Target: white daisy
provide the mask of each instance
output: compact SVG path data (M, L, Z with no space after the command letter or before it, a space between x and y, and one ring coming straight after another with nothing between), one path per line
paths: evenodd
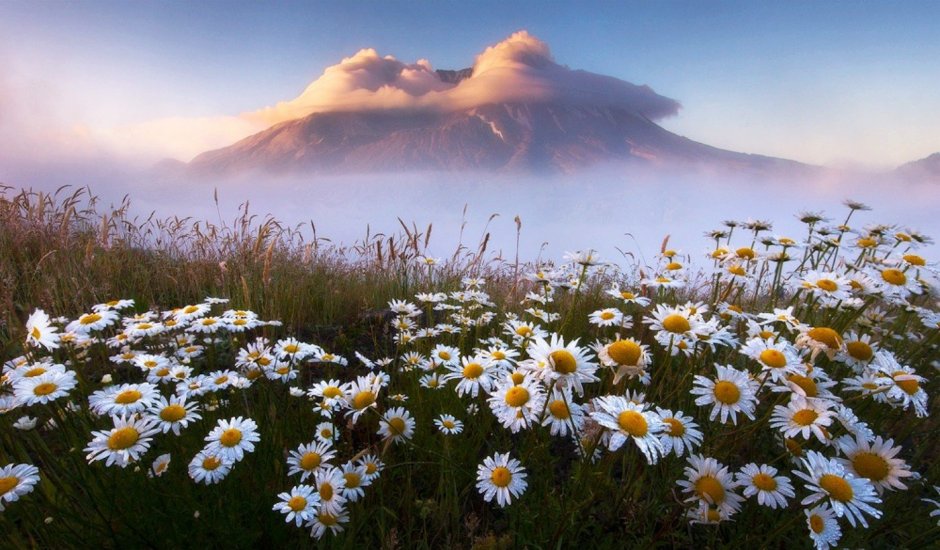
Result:
M398 443L411 439L414 433L415 421L409 412L402 407L396 407L388 410L382 417L379 428L377 433L384 438L390 438L393 442Z
M570 433L580 432L584 417L584 407L573 400L571 388L566 386L561 389L553 388L545 408L544 417L542 421L542 426L550 426L550 434L554 436L566 436Z
M152 403L148 411L157 422L157 426L164 434L171 430L176 436L180 435L181 428L186 428L190 423L203 418L198 412L200 407L194 402L187 403L186 398L173 395L168 398L161 396Z
M49 317L42 309L37 309L28 318L26 324L26 344L37 347L41 346L50 351L59 347L60 336L57 334L58 328L53 326Z
M665 450L662 443L657 436L666 429L660 417L653 412L646 410L647 405L634 403L620 396L611 395L597 398L594 402L597 409L590 416L601 425L611 430L608 447L611 451L615 451L631 438L645 456L649 464L655 464L659 458L665 455Z
M659 440L663 444L664 454L672 452L677 456L682 456L687 450L690 454L702 444L703 434L698 425L691 416L684 415L682 411L673 412L667 409L661 409L657 407L656 412L664 422L664 429L659 435Z
M43 370L43 374L35 376L24 376L16 380L13 386L14 402L18 405L31 406L37 404L46 404L66 396L77 384L76 374L72 371L65 371L63 365L62 370L56 369Z
M870 442L862 437L843 436L837 440L837 445L847 459L836 459L845 466L847 470L860 477L866 478L871 481L878 493L882 494L884 490L908 489L900 479L913 476L905 461L895 457L903 448L899 446L894 447L892 439L883 440L880 436L876 437Z
M91 432L94 438L84 450L89 453L86 457L89 463L101 460L106 460L105 466L117 465L122 468L138 460L149 448L153 435L159 432L152 418L132 416L111 416L114 426L111 430Z
M154 385L146 383L130 384L113 385L92 393L89 397L89 406L97 415L127 415L142 412L152 405L159 394Z
M733 491L737 486L727 467L723 465L713 458L706 458L701 455L693 455L688 458L689 465L684 469L686 480L677 480L678 485L689 494L686 502L698 502L701 508L706 510L710 507L717 507L726 518L739 510L744 498Z
M566 345L562 337L557 334L552 334L549 342L538 336L528 344L527 350L530 360L519 364L536 375L538 379L573 387L578 395L583 395L583 388L582 383L599 381L595 374L599 365L590 359L587 348L579 347L577 338Z
M342 524L349 522L349 516L347 511L343 509L335 510L329 510L321 506L314 517L305 525L311 529L311 537L318 539L322 537L328 529L334 535L344 530Z
M226 477L234 465L234 461L225 458L203 449L192 459L188 466L188 472L191 478L197 483L202 483L206 485L216 484Z
M474 398L478 396L481 388L488 393L492 389L496 369L491 367L489 362L479 354L462 358L460 363L446 365L447 373L441 377L441 381L458 380L455 390L460 397L468 394Z
M434 424L440 431L446 435L455 435L460 433L463 429L463 422L458 420L453 415L443 414L434 419Z
M38 468L29 464L9 464L0 468L0 512L5 510L5 503L18 501L21 496L28 494L33 491L40 478Z
M147 474L151 477L161 477L167 470L171 461L171 455L167 453L157 457L153 462L150 470Z
M502 382L498 383L490 393L488 403L493 413L504 427L508 428L514 433L538 423L545 399L545 392L542 386L536 382L532 374L524 374L517 384L512 375L506 377Z
M836 515L840 517L845 516L853 527L859 522L865 527L869 526L862 513L870 515L876 518L881 517L881 512L871 505L882 502L875 492L874 485L866 478L859 478L846 471L843 465L836 460L830 459L815 451L808 451L806 457L800 460L807 471L807 473L796 470L793 473L806 481L805 487L813 494L803 499L802 504L807 505L827 498Z
M497 453L484 459L483 463L478 466L477 475L477 487L486 502L491 502L495 496L498 506L502 507L511 504L512 498L518 498L527 488L526 478L527 474L519 461L509 457L509 453L501 454Z
M778 470L771 466L751 463L744 466L736 476L738 485L742 487L745 498L756 496L760 505L775 509L779 506L784 510L787 506L787 498L794 498L795 494L792 484L787 476L777 476Z
M826 399L808 399L798 394L793 394L787 406L776 405L769 426L779 429L786 438L793 438L798 434L804 439L809 439L812 434L823 444L829 443L829 437L827 429L831 424L835 415L830 409L834 404Z
M345 482L342 493L344 498L351 502L355 502L364 497L365 493L364 488L372 483L365 474L365 468L363 465L354 463L350 461L342 465L342 473Z
M319 504L319 495L314 487L307 485L297 485L288 492L279 493L278 498L282 499L273 506L273 510L279 512L286 514L285 522L290 523L292 520L298 528L305 522L314 518Z
M700 395L695 401L698 406L713 405L710 415L708 420L713 420L720 415L720 421L725 424L729 416L735 425L739 411L752 420L757 403L756 391L759 386L757 382L751 379L746 371L740 371L730 366L723 366L716 364L717 377L713 380L697 374L694 378L694 388L689 392L694 395Z
M206 445L205 450L211 454L235 462L242 461L246 452L253 452L255 448L254 444L260 440L260 436L257 431L257 424L250 418L235 417L228 419L219 419L217 426L205 437Z
M817 550L827 550L831 547L836 547L841 537L841 529L835 516L831 508L825 502L812 508L804 510L810 535Z
M301 473L301 481L305 480L321 468L327 467L331 466L330 461L337 455L330 441L319 441L300 445L296 450L290 451L287 461L289 467L288 475L292 475L297 473Z
M345 478L341 469L335 467L329 466L317 470L314 475L314 485L319 495L321 504L320 505L321 510L335 514L341 511L348 500L343 495L343 491L345 487Z

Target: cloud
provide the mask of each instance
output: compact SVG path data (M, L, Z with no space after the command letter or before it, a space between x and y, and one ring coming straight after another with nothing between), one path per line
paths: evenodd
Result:
M426 59L407 64L389 55L382 56L374 49L364 49L328 68L296 98L254 111L223 116L159 118L139 123L116 126L96 125L83 120L54 98L49 88L57 81L27 87L0 74L0 146L21 158L32 157L38 152L71 158L111 157L122 162L148 164L167 157L188 161L201 152L227 146L277 123L297 119L318 112L399 109L403 110L449 112L495 103L552 101L599 106L614 106L655 120L676 114L681 105L674 100L655 93L652 89L591 72L570 69L555 62L547 44L523 30L484 50L475 59L470 76L460 79L443 79ZM55 115L41 104L58 106Z
M462 110L493 103L551 101L622 108L654 120L677 114L680 105L677 101L657 94L647 86L639 86L611 77L580 70L573 70L557 63L552 56L547 44L525 31L520 31L477 55L471 76L456 83L443 81L426 59L408 65L390 56L381 56L375 49L364 49L328 68L296 98L256 112L242 115L245 119L271 124L300 118L316 112L395 109L449 111Z

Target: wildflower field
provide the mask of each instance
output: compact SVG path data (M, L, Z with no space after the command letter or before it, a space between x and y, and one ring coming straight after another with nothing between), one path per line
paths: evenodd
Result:
M940 356L937 262L923 251L931 238L900 225L873 225L867 206L847 200L833 220L816 211L796 214L807 228L801 235L778 235L769 221L717 221L698 243L664 243L656 258L602 258L589 249L529 263L488 252L488 236L445 257L429 255L432 230L402 224L400 235L372 234L347 247L317 236L315 226L291 227L244 211L234 223L131 217L127 203L106 208L84 190L44 194L0 188L0 529L4 547L282 547L292 544L344 548L676 547L683 548L931 547L940 539L940 423L936 418Z

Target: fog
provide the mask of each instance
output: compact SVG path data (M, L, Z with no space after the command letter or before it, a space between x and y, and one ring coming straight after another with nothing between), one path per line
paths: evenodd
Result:
M61 185L87 186L106 204L130 195L133 213L146 217L152 210L159 217L175 216L232 222L246 200L252 213L269 214L292 225L315 223L318 235L338 244L352 244L370 233L398 234L400 219L422 231L434 224L428 255L449 257L460 243L475 250L485 233L490 233L488 253L513 258L516 250L516 215L521 221L519 253L522 260L560 259L564 252L592 248L616 262L624 251L650 261L668 234L670 246L700 259L711 243L702 233L722 227L723 220L761 219L773 222L772 234L801 238L806 229L795 217L801 211L821 211L837 226L849 211L841 203L847 197L871 205L873 211L856 212L850 225L856 229L876 222L917 229L936 239L940 233L940 184L900 182L870 175L830 175L802 181L695 174L626 172L623 168L601 168L572 175L468 174L459 173L284 177L249 175L227 180L191 180L101 166L70 165L36 168L9 175L0 173L0 181L19 187L50 191ZM935 256L938 246L931 245L927 252Z

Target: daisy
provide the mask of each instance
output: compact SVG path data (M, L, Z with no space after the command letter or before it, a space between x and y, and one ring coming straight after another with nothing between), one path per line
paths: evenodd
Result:
M463 422L458 420L453 415L443 414L434 420L434 423L440 431L446 435L455 435L461 433L463 429Z
M217 455L207 450L203 449L192 459L188 466L188 472L190 477L197 483L202 483L206 485L216 484L226 477L234 465L233 461Z
M366 478L364 466L349 461L342 465L342 473L345 483L341 494L350 502L356 502L365 495L364 488L372 483Z
M141 353L134 356L132 360L133 364L139 368L144 372L148 372L160 368L169 367L171 361L162 355Z
M173 312L173 318L179 323L184 323L203 316L211 309L211 305L204 303L199 303L201 304L188 305Z
M414 433L415 421L409 412L402 407L396 407L390 409L385 413L380 421L380 425L377 433L385 438L390 438L393 442L398 443L411 439Z
M491 502L495 495L498 506L502 507L511 504L511 498L518 498L527 488L526 478L527 474L519 461L509 457L509 453L501 454L497 453L484 459L483 463L478 466L477 475L477 487L486 502Z
M419 383L421 387L429 389L443 389L445 386L443 382L442 377L436 373L431 373L423 376L419 379Z
M334 443L339 440L339 433L334 428L332 422L326 421L318 424L315 429L315 437L318 442L327 442Z
M215 316L208 316L201 318L192 320L187 329L187 332L205 334L213 334L221 329L225 327L225 320Z
M828 428L836 414L830 410L832 403L824 399L808 399L798 394L793 394L787 406L775 406L769 426L779 429L786 438L794 438L798 433L804 439L809 439L812 434L823 444L829 443Z
M573 340L566 345L561 335L553 334L548 342L541 337L537 337L528 344L527 350L530 360L525 363L527 369L534 373L539 379L558 383L565 386L572 386L578 395L583 395L583 382L594 382L600 380L594 375L599 365L590 359L587 348L578 347L578 339Z
M618 337L612 342L605 345L598 343L594 348L602 365L615 369L613 384L617 384L624 376L644 378L646 374L645 368L649 362L649 354L648 347L631 338L623 339Z
M97 415L125 415L142 412L153 404L158 394L154 385L146 383L130 384L114 385L92 393L89 397L89 406Z
M244 457L245 452L253 452L255 448L254 443L260 441L260 436L257 431L257 424L250 418L246 419L242 417L234 417L227 420L219 419L217 426L205 437L206 445L205 450L212 454L234 462L241 461Z
M738 411L754 421L754 413L757 403L756 391L759 386L755 381L751 380L747 372L737 370L730 366L723 366L716 364L717 377L713 380L700 375L695 375L694 380L695 387L689 393L700 396L695 401L696 405L703 406L713 404L709 420L713 420L720 415L720 421L725 424L730 415L732 423L736 424Z
M878 345L872 343L870 334L858 335L855 331L851 331L844 337L845 349L837 354L836 360L844 363L859 372L865 367L870 364L875 354L879 349Z
M736 480L739 486L743 487L744 496L749 498L756 495L758 503L763 506L775 509L779 506L784 510L787 506L787 498L794 498L795 494L792 484L787 476L777 476L778 470L771 466L751 463L744 466L736 476Z
M344 397L349 410L346 415L351 417L352 422L355 423L362 414L370 408L374 408L377 406L376 401L382 386L381 379L369 376L361 376L354 382L350 383Z
M836 331L829 327L820 326L818 327L805 327L797 338L795 343L798 348L806 348L811 351L813 360L820 352L825 353L827 357L834 358L837 353L843 351L844 347L844 342L841 335Z
M365 468L366 475L366 479L371 483L379 478L385 468L385 463L378 457L370 453L359 459L359 465Z
M461 363L446 365L448 372L439 379L444 382L452 380L459 380L455 388L458 396L470 395L474 398L478 396L481 388L488 393L494 384L495 369L491 368L489 362L480 355L469 357L462 357Z
M44 370L43 374L36 376L25 375L21 378L17 379L13 385L14 402L18 405L31 406L37 404L46 404L66 396L77 384L75 372L64 370L64 366L55 365L63 370L54 369Z
M340 512L344 507L347 500L342 494L345 487L345 478L341 469L330 466L317 470L314 475L314 485L319 495L321 504L320 505L321 510L335 514Z
M330 461L337 455L330 441L319 441L300 445L296 450L290 451L287 461L289 467L288 475L292 475L297 473L301 473L301 480L302 482L322 468L331 466Z
M164 331L166 328L163 324L150 321L143 321L133 324L127 328L126 333L132 338L142 338L156 335Z
M87 334L93 331L98 331L113 325L118 320L119 314L115 311L107 310L83 314L77 320L73 321L66 326L66 331L82 334Z
M153 435L159 431L150 417L139 417L133 416L111 416L114 426L111 430L91 432L94 438L84 450L89 453L86 457L89 463L101 460L106 460L106 466L116 465L123 468L139 459L149 448Z
M887 375L878 379L879 385L889 387L885 395L890 402L906 410L913 404L917 417L926 417L928 413L927 408L928 397L921 384L927 380L917 374L912 367L900 365L892 354L883 350L876 355L872 365L876 370Z
M277 496L281 500L274 505L272 510L286 514L285 522L290 523L292 520L298 528L305 522L314 518L319 502L319 496L314 487L307 485L299 485L294 487L288 492L281 493Z
M113 300L93 306L92 311L98 312L108 310L121 310L133 307L136 302L132 299L119 299L117 300Z
M684 470L686 480L677 480L678 485L690 496L685 501L699 503L700 508L716 507L720 513L726 517L731 515L739 510L744 498L733 491L737 486L727 467L723 465L713 458L706 458L701 455L693 455L688 458L689 465Z
M650 299L645 297L640 296L632 292L624 290L616 286L606 291L607 294L615 298L621 299L626 304L636 304L644 308L650 304Z
M922 291L916 278L911 276L904 270L898 269L894 267L888 267L884 268L875 268L868 271L868 275L874 280L879 287L884 297L888 300L894 302L907 299L912 294L920 294Z
M847 459L837 459L848 471L860 477L869 479L879 494L883 494L884 490L908 489L898 478L912 477L913 473L909 470L905 461L895 457L903 449L899 446L894 447L892 439L883 440L880 436L876 437L870 442L862 437L842 436L837 442L838 447Z
M697 315L693 315L690 311L679 308L672 308L662 304L657 304L656 309L643 319L644 323L650 325L650 329L656 332L655 339L665 347L670 347L674 344L677 345L681 342L691 342L694 338L694 333L698 330L700 322Z
M446 366L459 364L460 360L460 353L458 349L453 347L442 344L437 344L430 354L430 358L434 363L441 364Z
M511 319L507 321L504 327L504 332L512 337L514 345L522 346L530 340L534 338L544 338L549 334L537 324L524 321Z
M811 538L817 550L827 550L831 547L836 547L842 535L840 526L831 508L825 502L810 509L804 510Z
M172 395L168 399L162 395L150 405L149 412L157 422L157 426L164 434L171 430L179 437L181 428L186 428L190 423L203 418L200 414L198 404L194 402L187 403L186 398Z
M0 512L5 510L5 502L15 502L22 496L28 494L34 490L34 487L39 480L39 471L37 467L27 464L9 464L0 468Z
M775 343L773 339L766 339L759 337L749 339L740 350L741 354L749 357L760 364L762 371L768 374L772 380L781 381L789 374L803 374L805 370L796 350L787 341L782 339Z
M574 402L570 387L565 387L561 389L553 388L548 400L542 422L542 426L550 426L550 434L554 436L566 436L573 431L580 431L583 422L584 412L584 406Z
M154 460L148 473L152 477L161 477L167 470L171 461L171 455L168 453L159 456Z
M594 402L598 410L591 412L591 417L601 425L611 430L611 434L608 444L609 451L615 451L631 438L644 455L649 464L655 464L659 458L666 454L662 443L656 436L665 430L665 426L660 417L653 412L647 411L645 404L637 404L629 401L623 397L611 395L597 398Z
M827 458L817 451L808 451L806 458L800 459L807 473L795 470L794 474L806 481L805 487L813 494L803 499L802 504L807 505L825 499L830 503L836 515L840 517L845 516L853 527L859 522L865 527L869 526L862 513L878 518L882 513L871 505L882 502L875 493L874 487L868 479L857 477L847 471L837 460Z
M815 296L819 297L823 305L834 305L839 302L844 301L850 297L852 288L848 279L838 273L810 271L804 275L803 279L797 283L797 288L805 289Z
M594 311L589 316L589 322L600 327L605 327L618 325L619 326L623 325L624 316L622 312L615 308L605 308L605 309ZM629 320L627 324L629 326Z
M348 512L343 509L336 511L330 511L321 506L314 517L305 525L311 528L311 537L318 539L322 537L328 529L334 535L343 531L342 524L349 522Z
M673 412L667 409L661 409L657 407L656 412L664 422L664 429L659 435L659 439L663 446L664 455L672 452L677 456L682 456L686 450L690 453L702 444L703 434L698 425L691 416L687 416L681 411Z
M59 343L60 337L57 333L58 329L51 325L51 321L48 315L41 309L36 309L28 318L26 324L26 344L37 347L41 346L50 351L59 347Z
M488 403L493 413L504 427L509 428L514 434L523 428L527 428L538 422L545 400L545 392L541 385L537 383L531 374L525 374L517 384L512 375L508 376L491 391Z
M312 398L318 399L331 404L344 402L344 396L350 389L348 384L341 383L339 380L332 379L328 380L323 380L315 384L308 390L307 395Z

